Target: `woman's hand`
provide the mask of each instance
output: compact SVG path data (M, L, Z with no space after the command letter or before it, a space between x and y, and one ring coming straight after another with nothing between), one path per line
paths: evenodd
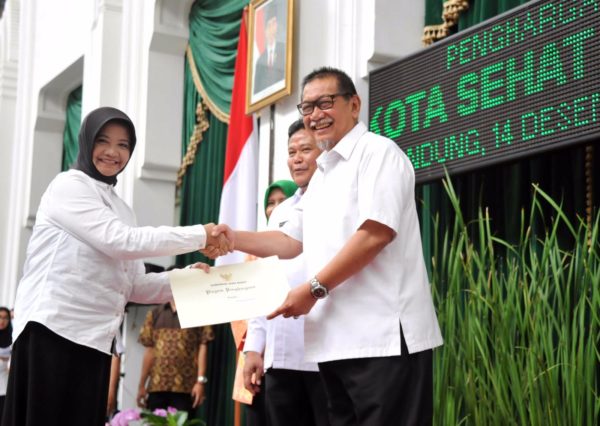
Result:
M202 262L196 262L196 263L188 265L188 268L200 269L207 273L211 272L210 271L210 265L207 264Z
M191 394L193 401L192 408L196 408L197 407L203 403L205 399L204 390L204 384L199 382L196 382L193 387L191 393Z

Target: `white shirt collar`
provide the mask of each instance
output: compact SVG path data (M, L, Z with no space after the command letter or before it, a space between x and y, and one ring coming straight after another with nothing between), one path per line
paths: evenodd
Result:
M322 152L317 159L317 165L321 171L326 168L328 162L333 160L332 153L336 153L338 157L348 160L350 157L358 141L362 135L368 131L366 126L363 122L358 122L331 150Z

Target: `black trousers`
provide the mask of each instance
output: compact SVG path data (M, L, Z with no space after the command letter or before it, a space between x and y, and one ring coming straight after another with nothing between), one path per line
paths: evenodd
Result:
M58 335L39 323L29 322L13 346L7 393L1 426L103 426L106 416L111 357L97 350L77 344Z
M265 393L264 386L265 388L264 381L261 387L261 391L254 396L253 400L251 405L243 404L245 411L246 426L267 426L267 423L265 407Z
M147 407L152 411L161 408L166 410L170 407L172 407L182 411L187 411L190 419L193 418L192 398L190 393L172 392L151 392L148 394Z
M310 372L282 369L268 369L265 375L265 398L268 426L329 426L327 407L327 399L322 381L318 372Z
M402 356L352 359L319 363L320 372L324 382L329 401L330 422L332 426L397 426L432 425L433 403L432 350L410 354L402 337Z

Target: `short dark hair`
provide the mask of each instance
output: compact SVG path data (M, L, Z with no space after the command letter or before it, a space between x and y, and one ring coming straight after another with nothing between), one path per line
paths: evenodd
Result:
M343 71L334 67L323 66L313 71L304 77L302 84L302 93L307 84L314 80L330 77L336 78L338 86L339 93L350 94L346 96L357 95L357 92L354 84L351 78Z
M305 127L304 122L302 118L299 118L290 125L288 129L288 139L289 139L297 132L301 130L305 129Z

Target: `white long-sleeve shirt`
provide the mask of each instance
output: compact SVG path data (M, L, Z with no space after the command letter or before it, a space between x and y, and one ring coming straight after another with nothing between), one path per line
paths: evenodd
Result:
M135 216L131 208L118 197L112 186L96 180L77 170L70 170L58 175L50 184L42 197L27 252L24 273L17 290L13 328L13 342L17 339L29 320L41 323L57 334L76 343L108 353L123 317L125 304L129 301L144 303L163 303L172 297L167 273L146 273L142 259L148 257L174 255L197 250L205 246L206 234L203 225L184 227L136 227Z
M274 368L304 371L318 371L317 363L304 362L304 315L297 319L280 317L267 321L265 317L256 318L249 320L246 339L243 352L252 351L260 353L264 352L264 369ZM292 288L307 281L309 277L307 275L304 255L302 254L295 258L281 261L289 283ZM275 230L283 226L301 198L300 188L296 193L275 208L269 220L269 229Z

